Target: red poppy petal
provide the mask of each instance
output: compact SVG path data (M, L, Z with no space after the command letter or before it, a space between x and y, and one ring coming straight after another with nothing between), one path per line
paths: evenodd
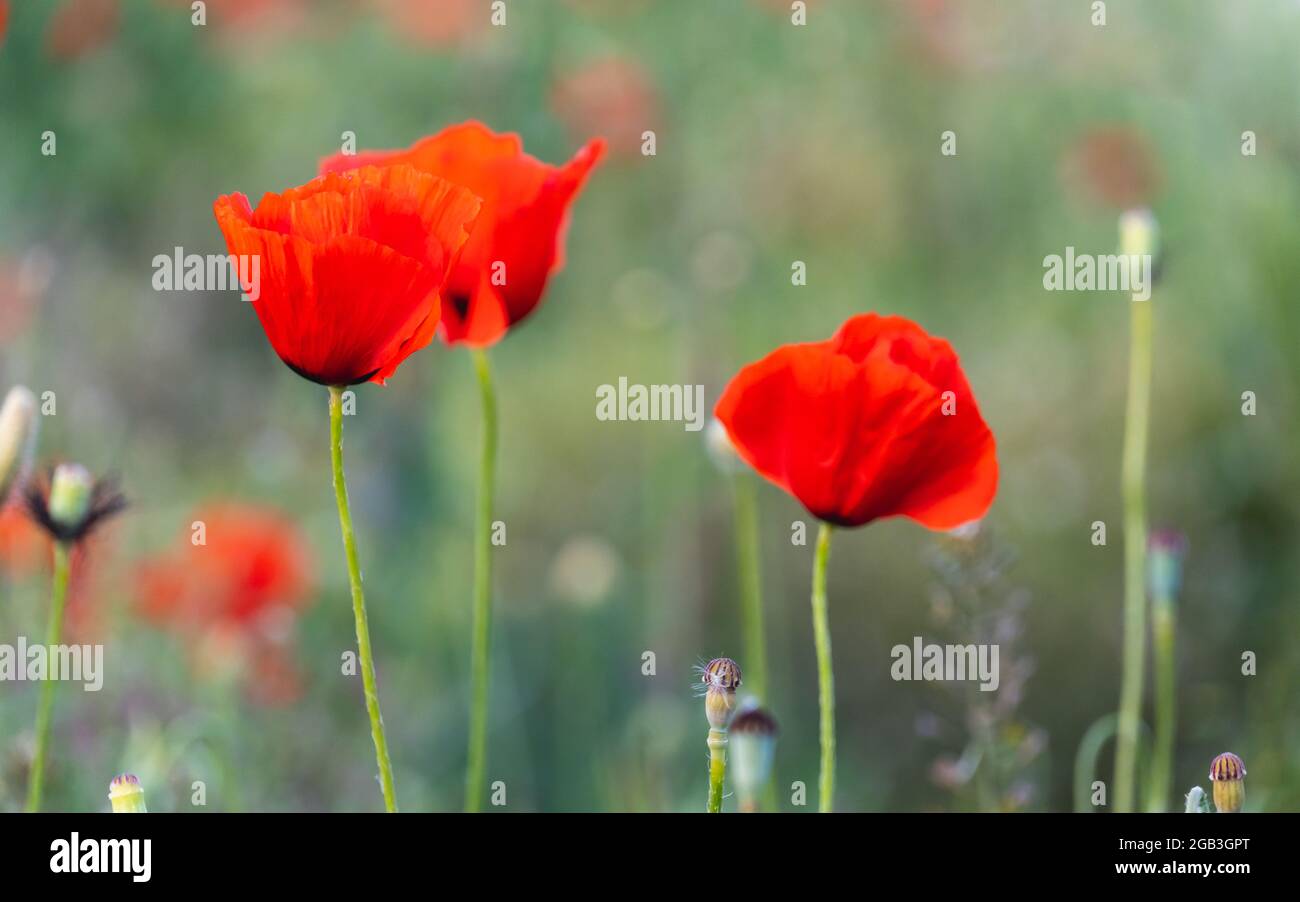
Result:
M996 491L997 471L994 437L981 417L955 354L945 340L933 338L908 320L870 316L854 317L828 342L786 346L741 370L725 390L715 409L740 454L758 472L794 495L818 518L840 525L861 525L876 518L904 515L934 529L949 529L984 515Z

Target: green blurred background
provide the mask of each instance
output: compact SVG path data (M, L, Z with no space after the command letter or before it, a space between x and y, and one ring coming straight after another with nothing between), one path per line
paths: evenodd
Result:
M209 0L205 27L191 25L189 4L164 0L14 0L0 54L0 381L57 393L57 416L43 418L40 454L119 473L133 508L90 550L96 572L83 636L108 648L105 690L59 689L46 807L100 811L113 773L137 772L154 810L191 810L191 781L206 782L208 809L379 810L359 681L338 672L353 630L329 476L325 392L282 367L236 293L155 293L151 260L160 252L225 253L211 202L236 189L253 198L307 181L350 130L362 148L398 147L465 118L521 134L530 153L557 164L598 133L614 148L576 202L566 257L538 313L492 350L503 416L497 506L509 543L497 551L489 778L506 782L508 810L702 810L708 732L691 667L719 654L742 657L728 479L710 462L703 436L673 423L601 423L593 415L600 383L703 383L710 406L735 369L782 343L824 338L854 312L902 313L954 343L999 444L1000 494L977 540L952 540L899 520L837 535L829 581L840 733L838 807L851 810L1068 810L1075 750L1086 728L1118 702L1122 549L1119 467L1128 350L1128 299L1118 294L1045 292L1044 255L1113 252L1120 209L1149 203L1161 222L1167 256L1158 288L1149 493L1151 523L1184 530L1190 543L1179 613L1176 791L1203 784L1211 756L1231 749L1249 766L1247 810L1300 809L1297 348L1300 337L1300 6L1289 0L1111 2L1100 28L1086 3L814 0L801 28L783 2L507 1L507 26L491 27L488 2ZM410 359L385 388L361 386L345 443L385 716L404 810L457 809L462 805L478 403L470 357L438 344ZM222 498L273 505L302 526L315 559L313 602L298 619L292 653L304 677L297 702L268 707L195 673L183 642L133 616L135 562L183 542L196 506ZM758 486L772 709L781 723L775 781L782 810L816 809L816 684L808 600L811 549L790 544L799 505L768 484ZM993 701L943 684L891 682L889 648L912 639L1001 642L1004 687ZM36 694L30 684L0 683L0 811L22 806ZM7 573L0 596L0 641L44 635L48 574ZM789 804L794 780L809 785L809 807ZM941 132L956 132L958 155L940 155ZM1258 676L1241 676L1243 651L1258 655ZM1241 392L1257 393L1258 415L1242 416ZM640 154L643 130L656 131L657 155ZM1108 524L1108 546L1091 544L1094 520ZM790 284L794 260L807 263L807 286ZM40 154L43 131L57 134L57 156ZM1241 154L1244 130L1257 133L1258 155ZM642 652L656 653L657 676L641 675Z

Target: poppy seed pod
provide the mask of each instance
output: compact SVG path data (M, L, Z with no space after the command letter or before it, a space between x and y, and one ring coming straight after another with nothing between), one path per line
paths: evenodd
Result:
M13 487L21 482L33 456L37 433L36 400L31 391L23 386L15 386L8 393L0 410L0 506L4 503Z
M116 489L113 480L95 480L86 468L77 464L64 463L57 466L47 480L34 481L27 489L25 498L29 516L54 539L62 543L75 543L85 538L94 528L126 507L126 500Z
M55 469L51 480L48 507L49 517L58 525L67 528L71 528L83 521L89 511L94 485L94 479L86 468L77 464L60 464Z
M1244 778L1246 774L1244 763L1240 757L1232 753L1224 753L1213 759L1209 776L1213 784L1213 799L1218 813L1238 813L1244 804Z
M775 718L765 709L755 706L748 706L737 714L731 723L729 730L732 737L732 767L733 781L740 798L742 810L752 811L757 809L757 800L770 778L773 763L776 737L779 731Z
M113 813L147 813L143 789L137 777L131 774L123 774L113 778L110 784L109 798Z

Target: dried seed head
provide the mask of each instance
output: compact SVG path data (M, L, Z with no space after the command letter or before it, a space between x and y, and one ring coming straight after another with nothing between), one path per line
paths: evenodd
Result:
M1216 809L1221 813L1235 813L1240 811L1244 802L1244 778L1246 774L1244 763L1240 757L1232 753L1223 753L1212 760L1209 777L1213 782L1213 797Z
M114 813L147 813L143 789L137 777L130 774L123 774L113 778L110 784L109 798Z
M36 442L38 418L36 414L36 400L31 391L22 386L15 386L8 392L0 409L0 505L4 504L13 486L21 482L31 462Z

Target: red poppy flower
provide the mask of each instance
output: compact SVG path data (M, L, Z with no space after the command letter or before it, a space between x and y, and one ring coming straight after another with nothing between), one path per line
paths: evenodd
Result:
M58 8L49 22L46 38L48 52L55 58L68 63L88 55L109 41L117 32L121 12L119 0L69 0Z
M194 544L189 532L179 547L142 564L137 572L137 611L144 619L178 633L188 646L197 672L207 677L241 673L250 694L259 701L284 702L296 695L296 669L292 660L292 628L295 615L311 598L310 559L306 543L294 524L276 511L256 506L225 503L196 511L192 519L203 524L204 544Z
M9 0L0 0L0 43L2 43L7 29L9 14Z
M325 385L349 385L367 381L385 382L404 359L430 342L439 321L439 290L479 208L479 200L466 189L408 166L392 166L325 175L282 194L266 194L253 212L243 193L221 196L213 208L231 254L258 258L257 286L245 285L270 343L283 361L302 376Z
M273 510L249 505L221 503L196 511L192 520L202 524L204 543L195 545L189 532L178 549L144 564L138 573L140 614L155 622L185 628L205 629L222 624L249 626L274 611L298 609L307 600L310 583L309 556L304 541L294 524Z
M952 347L904 318L866 314L851 318L827 341L784 346L740 371L727 387L714 410L741 457L766 478L793 494L813 515L834 525L859 526L879 518L903 515L933 529L950 529L984 516L994 496L998 472L993 435L984 421Z
M0 573L10 577L31 572L48 564L51 554L52 543L47 535L31 521L20 502L11 501L0 505Z
M559 270L563 262L563 235L570 205L605 149L602 139L591 140L569 163L555 168L524 153L521 139L515 134L496 134L480 123L470 121L421 140L407 150L366 152L353 155L337 155L321 162L322 173L348 171L355 167L409 165L464 186L483 199L483 208L460 255L443 286L442 338L449 344L491 345L536 308L551 273Z

